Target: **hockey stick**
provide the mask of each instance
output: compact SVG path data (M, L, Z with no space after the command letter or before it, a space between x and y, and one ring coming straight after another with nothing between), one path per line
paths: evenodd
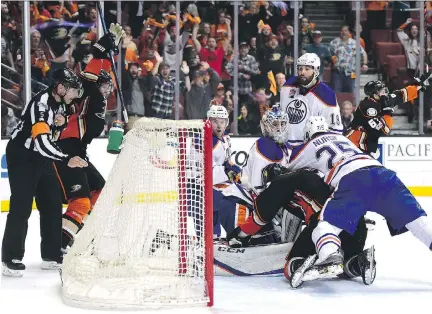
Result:
M113 72L117 87L117 92L119 96L120 100L120 104L122 109L122 119L124 123L128 123L128 117L124 101L124 99L122 91L120 87L117 71L115 65L114 59L112 54L109 50L109 55L112 66L112 72ZM108 32L104 19L104 15L103 14L101 5L99 1L96 2L96 3L104 34L107 34Z

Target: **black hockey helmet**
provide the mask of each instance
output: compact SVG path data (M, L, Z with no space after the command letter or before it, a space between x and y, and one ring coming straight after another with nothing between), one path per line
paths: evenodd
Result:
M79 78L74 72L69 69L65 68L61 69L56 69L53 74L52 79L51 87L55 88L56 87L60 84L62 84L66 89L73 88L77 89L78 91L78 97L81 97L83 93L83 87L81 82Z
M108 91L106 92L109 94L113 91L114 87L111 75L107 72L103 70L100 70L97 81L97 83L96 81L98 89L102 84L108 83L110 87Z
M380 91L381 89L386 88L387 88L385 84L382 82L377 80L375 81L369 81L364 87L364 92L367 96L372 97ZM387 89L387 93L388 95L388 91Z
M112 79L110 74L103 70L100 70L97 81L97 85L99 86L104 83L108 83L112 84Z

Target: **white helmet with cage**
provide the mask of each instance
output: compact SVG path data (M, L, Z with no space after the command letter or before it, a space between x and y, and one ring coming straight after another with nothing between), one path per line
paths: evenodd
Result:
M208 111L207 114L207 118L211 121L213 130L213 132L216 136L220 138L223 134L229 123L229 115L227 110L224 106L218 105L212 105Z
M297 67L304 66L308 66L313 68L314 72L314 79L315 79L319 76L320 72L320 68L321 64L320 59L318 55L314 53L306 53L304 54L298 58L297 63Z
M263 116L260 123L261 128L263 136L269 137L277 143L281 144L285 143L288 139L288 134L289 118L286 112L281 110L279 106L273 106L270 110L266 111Z
M324 117L320 116L311 116L307 121L304 128L304 142L308 141L312 138L314 134L322 132L328 132L329 128L327 123Z

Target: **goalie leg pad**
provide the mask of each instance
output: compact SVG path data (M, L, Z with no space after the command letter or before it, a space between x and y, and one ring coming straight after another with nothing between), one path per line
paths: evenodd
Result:
M220 276L281 276L284 270L285 256L291 249L293 243L285 243L265 245L254 246L238 248L231 248L226 244L218 242L220 243L214 243L214 255L215 275Z

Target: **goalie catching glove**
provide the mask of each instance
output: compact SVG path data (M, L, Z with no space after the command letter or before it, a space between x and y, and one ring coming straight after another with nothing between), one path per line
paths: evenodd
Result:
M112 51L116 56L119 52L118 47L119 43L125 32L119 24L115 24L111 23L110 27L108 32L98 40L98 42L93 45L92 49L92 53L94 58L101 59L109 59L109 52Z

